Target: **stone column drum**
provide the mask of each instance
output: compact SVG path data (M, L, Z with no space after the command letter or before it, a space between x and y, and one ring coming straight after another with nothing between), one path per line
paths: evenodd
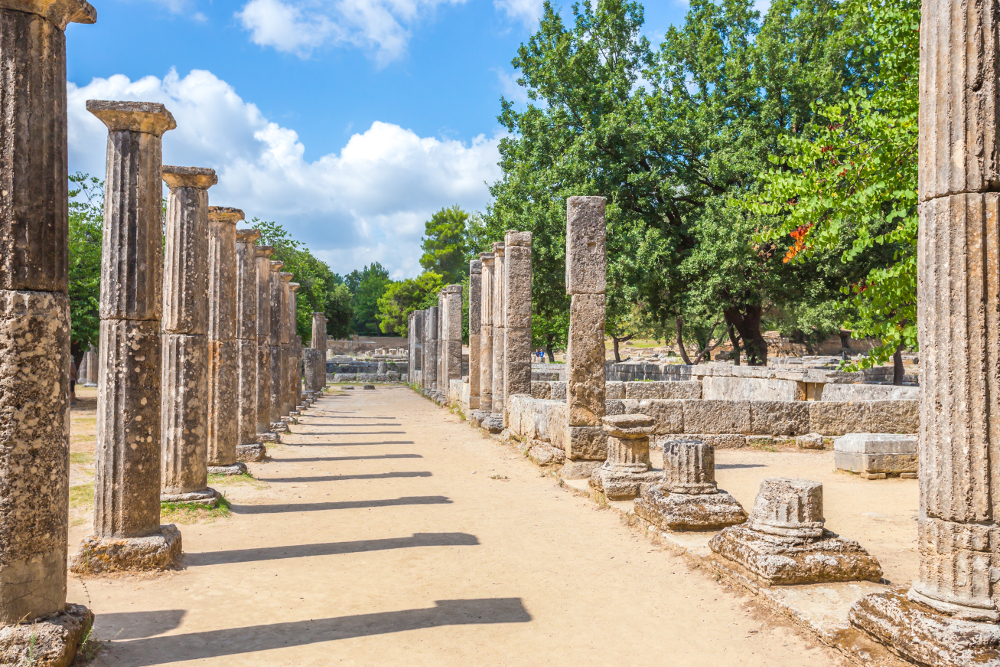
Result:
M447 403L450 393L450 385L452 380L462 380L462 323L463 290L461 285L449 285L443 289L443 301L446 308L442 311L443 339L441 350L443 377L443 398Z
M88 110L104 122L109 130L106 168L100 312L100 344L103 372L98 383L94 534L84 539L70 569L79 573L95 573L111 571L165 569L173 566L182 551L181 535L173 525L160 526L161 438L161 333L163 256L161 212L161 134L176 127L173 117L160 103L87 101Z
M301 412L302 404L302 343L301 338L297 333L297 293L301 284L293 282L289 284L290 292L289 316L290 320L290 349L291 353L290 374L291 403L295 412Z
M480 408L480 385L481 365L480 361L481 349L482 287L482 260L470 260L469 316L469 410L478 412Z
M1000 664L1000 575L1000 383L1000 247L1000 164L998 86L1000 67L996 38L1000 20L1000 7L995 3L970 3L957 0L924 0L921 12L918 199L919 203L917 314L921 369L918 445L920 505L918 524L919 576L905 596L890 592L865 597L850 611L852 623L914 662L931 665Z
M323 313L315 312L312 315L312 327L311 348L321 351L325 360L326 353L327 335L326 327L328 321Z
M257 246L255 254L257 269L257 324L256 328L257 354L257 439L264 450L264 442L278 442L279 436L271 430L272 419L271 392L271 283L272 279L271 258L274 251L271 246ZM259 460L263 460L264 453L262 452Z
M88 350L85 354L87 370L87 374L85 384L89 386L96 386L99 378L99 364L98 355L92 350Z
M277 432L287 432L287 425L282 419L281 391L282 383L281 344L281 332L283 319L282 296L283 289L280 275L284 262L270 261L269 311L270 315L269 334L270 358L270 408L269 412L270 420L270 430Z
M209 226L209 323L208 328L209 360L208 465L210 474L234 475L246 472L246 465L237 460L236 448L239 443L239 354L236 338L237 330L237 271L236 224L245 217L241 210L229 207L208 207Z
M416 371L423 371L422 361L425 313L424 311L416 311L411 314L410 324L412 335L414 348L409 369L409 379L412 384L416 379Z
M696 439L682 438L663 442L664 469L662 485L653 488L636 500L635 507L636 514L663 530L686 531L716 530L745 522L747 516L742 506L729 494L718 489L714 473L714 447Z
M566 267L566 289L571 298L569 339L567 354L567 404L566 463L561 474L568 479L587 477L607 456L606 437L600 425L605 413L605 373L606 245L605 197L570 197L567 201Z
M505 238L504 265L504 352L503 356L504 372L504 406L509 405L509 396L516 394L531 394L532 293L531 232L508 231ZM506 426L508 422L505 410L504 417Z
M294 408L292 397L291 376L290 368L292 363L291 355L291 328L289 318L289 312L292 292L290 284L294 274L282 271L279 275L279 331L280 335L279 356L280 381L279 388L279 404L282 417L289 417Z
M649 436L654 428L654 420L647 415L635 413L609 416L603 418L603 427L607 434L608 457L602 466L594 471L589 481L590 486L603 493L609 500L627 500L637 497L651 485L659 481L660 474L652 472L649 454Z
M0 634L0 653L13 664L27 661L32 650L37 654L38 636L46 637L46 655L70 663L93 616L83 605L66 604L66 566L68 533L70 324L68 296L68 223L66 50L64 29L69 22L95 23L97 13L87 1L75 0L54 3L37 0L1 0L0 5L0 60L4 77L0 80L0 184L0 468L0 624L6 626Z
M882 574L879 563L856 542L838 536L824 528L822 484L802 479L770 478L763 480L747 523L726 528L711 539L708 545L716 555L715 564L762 586L865 580L878 582Z
M492 285L492 317L493 339L492 395L491 418L483 424L492 433L499 433L503 428L503 418L505 406L504 360L505 342L505 296L504 292L505 276L505 248L503 243L494 243L492 246L494 258L494 265Z
M260 237L260 232L256 230L237 230L237 292L236 297L237 311L238 397L238 432L236 456L239 461L260 461L267 451L258 441L258 428L260 424L258 413L258 364L260 355L257 336L258 324L258 248L255 244Z
M495 261L493 253L479 253L482 264L481 305L480 375L480 410L483 416L480 421L487 418L492 412L493 372L493 320L492 299Z
M426 324L425 328L427 333L424 359L425 363L424 367L424 371L426 391L431 395L437 390L437 382L438 356L437 352L438 344L439 308L436 306L432 306L426 310Z
M161 500L165 502L190 502L214 506L219 494L207 485L207 465L209 385L208 302L209 270L208 189L218 181L213 169L163 166L163 178L170 190L167 204L162 323L163 337L162 408L161 415L163 467Z

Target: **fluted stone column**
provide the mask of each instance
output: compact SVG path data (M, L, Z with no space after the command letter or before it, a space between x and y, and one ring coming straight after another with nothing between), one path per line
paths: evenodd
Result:
M270 442L276 442L279 436L271 430L271 306L271 260L274 250L271 246L257 246L255 253L257 272L257 322L256 329L257 351L257 437L258 443ZM263 459L263 453L260 453L259 461Z
M297 333L297 293L301 284L292 282L289 286L290 292L289 296L290 358L290 385L292 410L297 416L305 408L302 404L302 345L301 338Z
M409 379L411 384L416 382L416 372L422 370L423 334L424 336L424 310L411 312L409 323L409 331L411 343L411 353L409 363Z
M327 346L327 325L328 321L324 313L314 312L312 315L312 330L311 343L310 347L320 351L325 359Z
M326 384L326 370L325 366L327 343L327 325L328 321L324 313L314 312L312 323L311 349L316 350L317 359L308 360L308 368L305 374L311 396L315 400L323 390ZM304 357L305 364L310 357Z
M287 432L287 425L282 419L282 399L281 394L282 380L281 349L281 333L284 309L282 307L282 295L283 289L280 275L284 262L270 261L270 289L269 293L270 315L269 340L270 348L270 414L271 430L279 432Z
M427 331L427 340L425 356L425 373L426 377L425 382L427 390L432 396L437 390L438 346L439 306L431 306L427 311L426 319L429 326L426 327Z
M480 257L482 264L481 301L480 380L480 410L484 420L492 411L493 379L493 347L494 343L493 314L493 285L495 269L495 259L493 253L481 253Z
M237 230L236 236L237 260L237 291L236 295L237 319L236 333L237 337L238 372L238 431L236 456L239 461L260 461L267 451L258 441L258 369L259 355L257 335L258 319L257 301L258 297L258 248L255 244L260 237L260 231L252 230Z
M654 420L649 416L638 413L607 416L603 418L603 427L607 435L608 456L604 464L593 473L589 481L590 486L604 493L609 500L625 500L634 498L646 490L660 478L660 473L652 472L649 454L649 436L654 428Z
M89 386L97 386L99 378L99 362L98 355L92 350L88 350L85 354L87 369L87 375L85 384Z
M463 290L461 285L448 285L444 289L442 294L443 298L442 321L443 326L441 352L444 401L448 402L450 395L450 385L452 380L462 380L462 319Z
M50 658L71 662L82 636L94 617L84 606L66 603L66 567L68 532L70 323L68 298L67 115L65 26L70 22L94 23L97 13L89 3L79 0L56 3L33 0L0 0L0 163L0 447L0 624L6 626L0 634L0 652L10 664L28 662L40 632L54 637Z
M282 417L291 417L290 413L294 411L294 407L292 399L291 374L292 355L291 350L291 329L289 315L292 291L290 285L293 275L288 272L281 272L279 276L279 330L280 336L279 355L280 365L279 404Z
M470 411L480 411L480 387L481 321L482 263L479 259L470 261L469 314L469 407Z
M88 100L87 109L105 123L109 130L106 168L100 313L100 345L103 375L99 378L96 437L94 534L84 540L72 565L73 571L90 573L121 570L166 569L175 563L181 552L181 536L173 525L160 526L161 440L161 333L163 256L161 214L161 136L177 126L172 116L161 104Z
M209 376L208 459L209 473L234 475L246 472L246 465L237 460L236 448L239 443L240 418L239 351L237 341L238 280L237 265L236 224L245 217L241 210L229 207L209 207L209 230Z
M905 597L891 593L865 597L852 609L851 622L914 661L925 664L1000 664L1000 576L996 573L1000 556L1000 327L1000 247L1000 165L998 87L1000 72L996 42L1000 13L997 3L970 3L957 0L924 0L921 15L917 276L918 328L921 362L919 452L920 513L918 522L919 576Z
M505 335L505 296L504 292L505 274L505 247L503 243L492 243L493 265L490 296L491 300L492 358L491 378L492 382L491 401L491 416L483 420L483 425L490 433L500 433L504 426L505 392L504 369Z
M567 201L566 268L567 293L571 296L569 340L567 354L567 404L566 463L561 474L567 478L589 477L607 456L606 436L600 425L605 413L605 372L606 245L605 197L570 197Z
M170 190L167 204L162 323L163 336L162 409L161 416L163 467L161 500L167 502L192 502L214 506L218 493L207 485L208 409L210 401L208 324L209 318L209 250L208 189L218 181L213 169L163 166L163 178Z
M516 394L531 394L532 293L531 232L508 231L505 236L504 281L504 318L505 322L504 345L504 405L508 405L510 396ZM506 412L504 416L506 426L508 422Z

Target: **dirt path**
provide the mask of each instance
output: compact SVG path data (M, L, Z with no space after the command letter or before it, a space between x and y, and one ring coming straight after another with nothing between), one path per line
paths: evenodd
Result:
M108 643L95 665L652 665L707 666L750 665L822 667L845 664L839 655L758 612L742 598L624 526L617 515L563 489L511 448L479 435L458 418L402 387L359 390L321 399L266 464L253 465L253 473L265 483L222 486L233 503L232 517L181 527L186 555L184 570L155 576L85 580L70 579L70 601L88 602L98 617L95 634ZM89 528L81 525L71 529L71 552Z

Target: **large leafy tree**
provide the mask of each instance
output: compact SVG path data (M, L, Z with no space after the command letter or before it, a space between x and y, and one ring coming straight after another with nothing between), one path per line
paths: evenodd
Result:
M69 294L71 325L71 353L78 368L88 348L97 348L99 341L100 319L99 308L103 218L103 183L96 178L82 173L69 176Z
M415 278L391 283L378 301L380 329L385 334L407 337L408 333L408 317L410 313L438 305L438 294L445 284L441 275L428 271Z
M457 205L444 208L433 214L431 219L425 223L425 233L422 245L424 253L420 260L421 266L427 271L441 275L446 284L459 284L469 271L468 265L470 252L467 239L467 226L470 216Z
M352 295L352 306L354 314L353 329L358 334L368 336L381 336L379 313L379 301L383 296L392 282L386 269L379 262L374 262L360 271L354 270L345 277L345 282Z

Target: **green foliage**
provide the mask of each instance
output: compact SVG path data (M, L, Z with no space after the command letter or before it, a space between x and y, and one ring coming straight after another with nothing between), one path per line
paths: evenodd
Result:
M433 214L432 218L425 223L425 233L422 245L424 253L420 260L421 266L427 271L441 275L446 284L459 284L464 276L468 275L469 250L466 228L470 216L456 204L448 208L444 208Z
M103 182L86 174L78 173L69 176L69 293L71 324L71 349L75 361L78 365L83 354L90 347L97 348L99 340L100 321L99 308L104 205L103 198Z
M384 334L404 337L408 336L408 317L410 313L438 304L438 293L445 286L441 274L428 271L415 278L390 283L378 301L379 328Z
M344 280L352 296L352 306L354 314L353 329L356 333L366 336L381 336L379 313L379 301L383 296L392 282L386 269L379 262L374 262L361 271L355 270L346 276Z
M864 367L888 361L899 345L916 350L916 282L918 85L920 0L847 0L845 11L869 27L858 36L846 31L839 37L877 65L875 76L839 101L816 104L817 119L808 135L786 138L786 153L766 175L764 192L748 208L773 217L774 223L761 236L769 240L792 238L785 261L802 265L821 253L838 250L843 263L863 263L868 272L843 291L850 294L852 310L846 324L853 327L855 337L869 336L881 339L881 345L859 363Z
M328 265L315 257L302 243L294 239L279 223L261 220L255 217L250 222L251 227L261 232L260 244L273 246L275 250L272 258L285 264L282 270L294 274L293 281L300 285L297 295L296 332L302 339L304 345L308 346L311 342L312 312L323 312L328 319L327 334L335 339L348 337L352 330L353 311L351 294L341 277L331 271Z

